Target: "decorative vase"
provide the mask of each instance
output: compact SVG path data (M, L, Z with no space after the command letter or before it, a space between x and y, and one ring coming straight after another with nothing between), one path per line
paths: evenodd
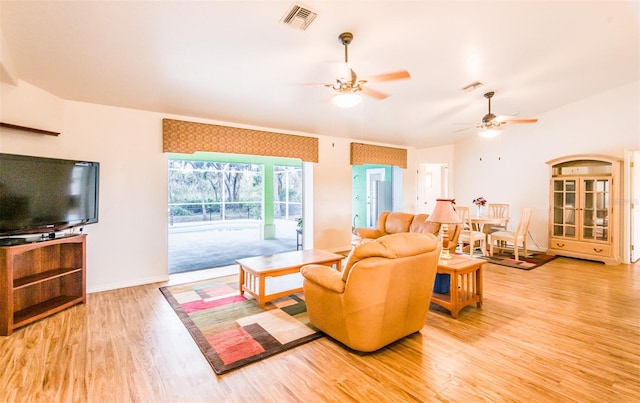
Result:
M482 207L481 205L477 205L477 217L482 217Z

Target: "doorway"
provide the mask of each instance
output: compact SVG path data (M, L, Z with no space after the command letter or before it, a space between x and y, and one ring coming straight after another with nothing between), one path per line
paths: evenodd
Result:
M375 228L377 224L377 219L382 211L399 211L402 207L402 203L403 169L395 166L372 164L352 165L352 229L364 227Z
M297 231L302 214L302 162L295 159L211 153L198 153L186 155L173 154L168 157L168 246L169 274L232 265L240 258L291 251L295 251L297 246Z
M420 163L418 166L418 173L417 206L418 214L431 214L436 204L436 199L448 197L449 190L448 187L449 180L448 173L448 163Z
M373 168L371 169L366 169L366 181L367 213L366 218L367 226L371 227L375 227L377 218L381 212L391 210L391 181L385 181L386 170L383 168Z

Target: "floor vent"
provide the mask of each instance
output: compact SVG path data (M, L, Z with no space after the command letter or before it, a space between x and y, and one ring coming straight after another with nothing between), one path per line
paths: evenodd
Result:
M306 30L311 23L316 18L317 14L309 9L304 7L300 5L294 5L285 15L282 19L281 22L287 25L300 30Z

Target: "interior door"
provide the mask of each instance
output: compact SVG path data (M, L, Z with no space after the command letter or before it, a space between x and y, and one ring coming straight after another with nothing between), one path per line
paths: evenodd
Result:
M376 208L375 217L379 217L382 212L387 211L392 211L392 189L391 182L387 181L376 181Z
M385 180L385 168L373 168L365 170L367 179L366 183L367 203L367 227L374 228L376 224L378 207L377 190L377 186L376 182Z

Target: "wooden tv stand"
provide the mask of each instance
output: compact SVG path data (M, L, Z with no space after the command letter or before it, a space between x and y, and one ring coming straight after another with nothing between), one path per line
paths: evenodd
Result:
M0 335L8 336L16 329L80 303L86 303L86 235L82 234L55 239L12 246L0 246Z

